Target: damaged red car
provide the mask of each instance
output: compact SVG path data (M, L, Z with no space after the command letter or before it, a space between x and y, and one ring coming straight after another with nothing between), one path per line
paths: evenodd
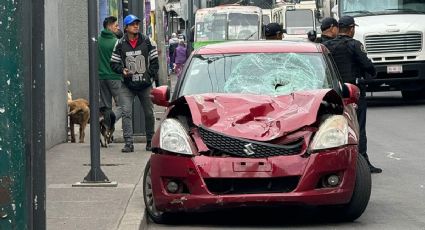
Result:
M145 169L143 188L147 214L154 222L164 223L171 214L181 212L195 212L244 206L309 205L322 206L340 220L352 221L361 216L368 204L371 191L371 175L365 160L358 152L358 125L355 111L359 93L357 86L343 83L328 50L321 44L297 42L269 41L225 43L205 46L193 52L170 99L170 89L165 85L152 90L152 99L155 104L167 107L164 117L152 141L153 153Z

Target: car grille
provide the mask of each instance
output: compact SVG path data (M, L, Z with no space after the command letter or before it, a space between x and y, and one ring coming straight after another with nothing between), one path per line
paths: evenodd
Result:
M297 187L300 177L298 176L288 176L290 177L266 178L203 178L206 184L209 191L214 194L247 194L270 193L286 193L291 192Z
M372 35L366 36L365 43L366 49L369 54L376 53L389 53L412 52L419 52L422 48L422 33L407 33L405 34L378 35Z
M280 145L261 142L254 141L246 139L233 137L222 134L206 128L201 126L199 129L200 134L205 144L210 148L214 150L218 150L224 153L240 157L258 158L262 158L285 155L295 155L301 152L304 141L302 138L293 143L284 145Z

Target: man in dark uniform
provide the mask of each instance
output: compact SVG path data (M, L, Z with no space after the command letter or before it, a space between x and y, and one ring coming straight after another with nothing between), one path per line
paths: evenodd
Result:
M376 70L370 59L367 56L363 44L357 40L353 39L356 24L353 17L349 16L342 16L338 22L339 30L339 34L335 39L324 42L324 44L330 51L342 77L344 82L355 84L359 87L360 91L357 113L360 131L359 144L359 153L363 155L367 161L370 168L371 173L381 173L382 169L374 167L370 162L368 158L367 151L366 122L366 113L367 109L366 96L366 91L363 79L366 77L366 73L373 77L376 75Z
M315 30L311 30L307 32L307 37L309 41L314 42L319 42L317 41L321 38L317 38L317 32Z
M281 25L277 23L268 23L264 28L264 32L266 40L282 40L283 38L283 33L285 32Z
M321 23L321 28L322 34L321 32L321 37L316 39L315 42L318 43L323 43L329 40L331 40L338 36L339 30L338 24L337 20L331 17L327 17L323 19Z

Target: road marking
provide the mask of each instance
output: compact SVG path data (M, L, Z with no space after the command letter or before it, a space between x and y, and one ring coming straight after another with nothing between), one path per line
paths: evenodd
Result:
M388 153L387 157L393 159L397 160L401 160L401 158L396 157L392 156L396 154L392 152L386 152Z

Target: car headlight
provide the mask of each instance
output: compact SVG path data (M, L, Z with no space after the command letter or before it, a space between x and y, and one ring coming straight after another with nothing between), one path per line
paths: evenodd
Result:
M310 147L311 150L318 150L332 148L345 145L348 143L348 123L345 117L341 115L335 115L326 119L321 125L319 129L313 139L312 143Z
M193 153L190 142L190 138L186 130L178 120L169 118L164 120L161 125L160 132L160 148L168 151L183 154L189 155L193 155Z

